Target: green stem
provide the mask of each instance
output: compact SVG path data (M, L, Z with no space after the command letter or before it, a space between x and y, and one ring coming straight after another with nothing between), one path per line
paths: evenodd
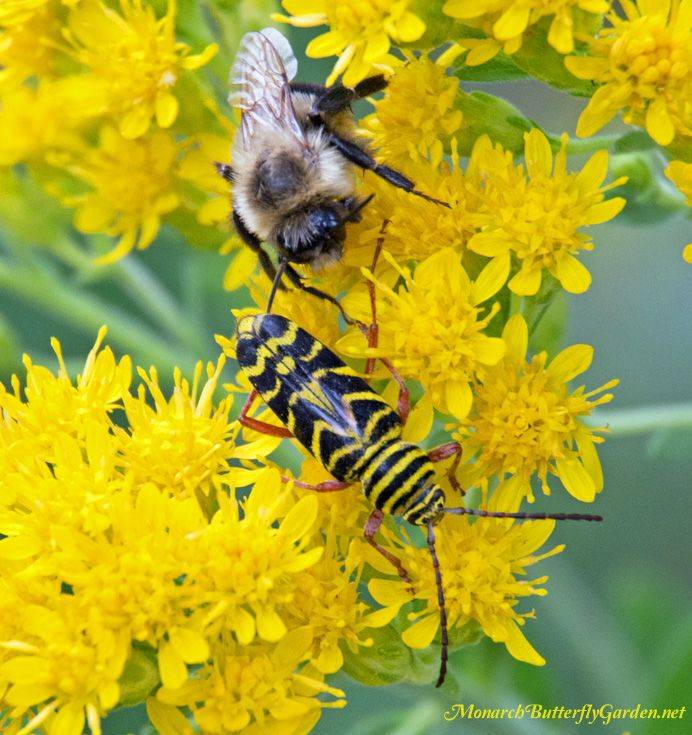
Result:
M167 331L193 352L201 354L205 349L202 326L193 323L180 312L174 299L170 293L136 258L129 256L108 267L95 265L93 261L94 254L86 251L69 238L63 237L54 243L51 251L67 264L91 280L107 277L112 277L158 325Z
M590 418L589 424L609 427L611 436L616 437L628 436L651 433L661 429L682 428L692 428L692 402L675 404L666 404L637 408L605 410L598 409Z
M136 259L128 257L115 264L112 269L124 287L147 311L153 317L184 345L201 357L208 347L204 339L204 329L193 315L182 314L170 292Z
M585 139L576 139L570 138L567 145L567 155L582 155L605 149L606 150L612 149L616 142L622 138L622 134L606 134Z
M135 353L139 361L147 365L154 364L163 371L170 372L174 366L179 365L184 369L192 367L194 358L182 350L171 349L169 345L135 319L130 318L96 297L81 293L52 278L47 278L45 273L38 269L22 267L10 267L3 262L0 266L0 286L50 313L59 315L79 330L94 335L101 325L108 324L111 340L127 351Z

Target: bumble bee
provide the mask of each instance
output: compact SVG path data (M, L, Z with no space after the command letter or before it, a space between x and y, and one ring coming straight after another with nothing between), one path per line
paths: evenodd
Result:
M295 286L338 304L332 297L304 284L291 263L308 264L318 268L338 261L342 253L347 223L359 221L361 211L373 197L356 197L354 166L373 172L395 186L439 204L450 206L416 190L414 182L388 166L379 164L357 138L351 103L384 89L387 83L383 75L371 76L350 89L338 83L329 87L292 81L297 71L297 61L288 40L274 28L267 28L259 32L249 32L242 38L236 60L231 69L229 103L241 111L241 122L232 147L232 165L217 164L218 172L233 185L233 223L240 237L258 256L262 267L273 282L270 303L284 273ZM279 268L275 268L262 243L268 243L278 251Z

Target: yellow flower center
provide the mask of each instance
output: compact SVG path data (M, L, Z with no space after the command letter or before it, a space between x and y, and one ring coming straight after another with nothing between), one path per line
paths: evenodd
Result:
M680 85L680 81L689 75L689 35L675 32L666 26L665 19L660 15L641 17L627 26L627 30L613 43L610 53L613 78L624 85L630 84L635 98L629 102L634 110L644 107L644 100L653 99L665 93L673 93Z
M530 474L537 470L543 476L550 461L564 456L563 445L572 441L579 426L575 417L590 413L591 404L581 395L569 395L565 384L554 385L545 370L546 356L543 352L533 358L523 371L517 371L516 366L510 364L498 365L477 389L474 405L475 413L470 425L473 431L472 444L478 451L477 460L490 473L501 475L508 472Z

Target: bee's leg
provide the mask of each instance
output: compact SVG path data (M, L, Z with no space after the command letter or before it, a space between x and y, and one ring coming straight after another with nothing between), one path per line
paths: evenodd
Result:
M353 142L345 139L332 132L327 132L330 144L340 152L347 160L364 169L371 171L396 187L435 203L451 208L448 203L434 198L422 192L415 189L415 183L397 171L385 165L378 164L372 156Z
M287 428L276 426L249 416L248 414L255 400L259 394L254 388L249 394L238 418L239 423L245 427L266 435L289 438L294 436Z
M317 492L335 492L343 490L353 485L353 483L344 482L336 480L331 480L325 481L315 484L306 483L286 476L281 476L281 481L286 484L292 482L295 487L311 490Z
M466 491L461 486L456 476L456 473L462 457L462 447L460 443L456 442L449 442L433 448L428 451L428 457L433 462L438 462L453 456L454 459L447 471L447 475L452 488L463 496Z
M367 97L380 91L387 87L387 81L382 74L369 77L361 81L352 88L346 87L339 83L326 88L317 98L313 106L313 114L320 113L334 114L348 109L353 101Z
M248 229L235 209L233 209L232 216L232 222L238 234L243 241L258 257L261 266L263 270L272 282L276 279L276 270L268 254L262 247L261 242L257 236ZM282 288L281 283L278 288Z
M367 327L351 317L347 314L338 300L334 297L321 290L311 286L306 285L303 281L300 275L290 264L286 264L285 273L293 285L297 288L316 297L327 301L335 305L339 310L346 323L350 325L356 325L363 328Z
M366 541L391 564L394 566L401 579L409 585L409 589L413 594L412 582L408 573L402 563L400 559L385 549L375 540L375 536L381 525L384 517L381 510L377 509L372 512L367 521L364 530L364 536Z

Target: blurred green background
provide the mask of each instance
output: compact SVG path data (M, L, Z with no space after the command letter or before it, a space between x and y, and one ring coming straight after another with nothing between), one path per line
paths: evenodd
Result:
M691 732L689 721L614 721L607 728L567 722L524 720L444 722L442 713L454 702L491 708L536 702L546 706L580 707L584 703L671 708L692 704L692 640L690 538L690 498L692 465L692 267L681 260L682 245L692 239L690 221L681 214L656 220L653 209L642 203L595 231L596 250L583 258L594 279L587 294L569 299L568 326L562 344L583 341L595 345L595 361L586 378L592 388L615 376L622 381L605 416L614 430L601 452L607 486L595 509L607 518L601 526L559 525L551 541L568 544L566 553L540 563L539 573L550 574L548 598L536 599L537 620L527 622L526 635L549 663L540 669L513 660L502 647L487 641L452 655L453 677L443 690L405 686L366 688L340 675L333 683L346 689L349 703L345 710L326 710L315 732L402 735L459 731L474 733L567 733L582 729L644 735ZM196 358L214 359L218 353L212 335L230 332L233 323L228 309L248 303L245 291L228 294L220 290L226 260L216 253L189 249L174 232L164 229L152 247L107 270L93 268L85 261L75 267L32 245L29 227L24 248L8 248L8 235L0 230L0 369L3 382L20 367L21 352L29 352L35 362L50 361L49 338L56 334L75 373L103 320L117 325L108 341L118 351L126 346L140 365L155 362L165 377L175 362L188 371ZM582 102L533 83L520 81L509 85L475 85L505 96L549 132L573 132ZM115 735L138 731L143 718L137 709L110 716L104 732ZM574 511L579 505L559 491L552 498L538 498L537 509ZM306 61L301 54L300 78L318 80L325 78L330 62ZM293 33L296 49L301 51L313 33ZM630 415L626 410L665 406L659 413Z

